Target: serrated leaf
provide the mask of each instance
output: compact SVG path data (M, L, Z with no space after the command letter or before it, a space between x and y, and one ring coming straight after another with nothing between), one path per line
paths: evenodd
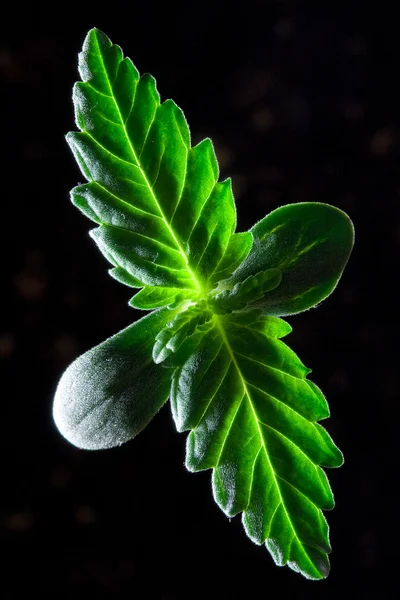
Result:
M248 232L237 233L232 236L228 245L225 253L220 262L218 263L216 271L210 276L210 283L215 284L222 280L223 280L233 273L245 259L249 253L252 246L253 240L252 234L249 230Z
M142 288L145 284L132 276L126 271L121 267L113 267L115 268L109 269L108 273L117 281L129 287L136 288Z
M79 357L65 371L58 385L54 401L53 414L56 425L65 438L78 447L86 449L102 449L117 446L136 436L148 423L168 398L170 388L171 372L156 365L152 359L152 349L156 334L174 315L167 308L151 313Z
M190 306L185 310L177 314L156 336L156 342L153 349L153 359L157 364L162 362L172 353L176 353L181 349L182 345L186 345L189 341L190 350L192 351L191 340L189 339L199 333L202 335L212 327L212 320L213 314L205 302L203 302Z
M263 298L267 292L271 291L279 285L282 277L280 269L270 269L266 271L261 271L255 275L251 275L244 280L235 284L232 289L228 288L216 294L212 298L212 307L217 314L222 314L245 308L249 303L253 303Z
M277 339L288 332L288 325L278 318L261 316L259 322L247 323L240 322L240 313L214 318L215 327L206 334L187 361L174 372L171 394L172 412L178 431L191 430L187 442L186 466L191 472L213 468L213 497L225 513L231 517L241 512L246 533L257 544L265 543L277 564L286 565L312 579L327 577L329 569L327 554L330 550L327 524L321 511L333 508L334 502L327 478L320 466L337 467L342 463L342 456L327 433L316 421L327 417L329 413L325 399L317 387L305 378L309 371L286 345Z
M183 293L182 289L162 287L147 286L141 290L129 301L129 305L136 309L148 310L161 307L166 305L175 307L185 300L196 299L196 294L194 291L191 295L186 289Z
M269 214L251 229L254 239L253 247L247 258L234 273L231 280L231 285L263 270L277 267L282 273L282 280L279 286L255 304L271 315L286 315L298 313L312 307L328 296L336 286L350 255L354 241L354 229L351 221L345 213L330 205L315 203L300 203L280 207Z
M218 182L218 164L209 138L191 148L189 129L182 112L171 99L161 103L153 76L140 75L132 63L99 29L90 30L78 61L82 81L75 84L73 97L78 131L66 137L87 182L71 191L72 202L99 227L90 233L113 267L109 274L131 288L142 288L131 300L129 305L146 311L164 306L78 358L66 371L57 389L53 414L61 433L77 446L91 449L106 448L121 444L139 433L163 404L170 388L173 418L179 431L192 430L187 439L186 465L191 472L211 468L214 499L229 517L241 513L246 533L257 544L265 543L277 565L286 564L310 579L321 579L328 574L330 549L327 524L322 512L333 507L333 497L323 467L337 467L343 457L319 422L330 414L322 391L306 377L310 371L280 339L292 330L278 315L293 314L314 306L335 289L353 245L353 226L345 213L326 204L306 203L281 207L257 223L249 232L235 234L236 216L230 180Z
M213 287L214 273L230 274L251 248L251 234L234 234L236 215L230 181L217 182L219 171L211 141L206 139L192 149L188 127L182 112L172 100L160 101L154 79L148 75L140 76L131 61L99 30L94 29L89 32L79 59L79 69L83 81L75 85L73 97L77 127L82 131L68 134L67 139L84 175L90 182L74 189L71 194L74 204L100 226L92 235L103 254L121 271L113 272L127 282L124 272L146 285L196 291L201 295ZM170 301L167 293L164 300ZM139 296L137 303L145 296Z

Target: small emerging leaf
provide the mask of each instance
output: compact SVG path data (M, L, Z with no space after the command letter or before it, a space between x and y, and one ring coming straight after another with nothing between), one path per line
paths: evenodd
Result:
M177 353L183 344L187 343L194 334L199 333L203 334L212 327L212 313L204 301L195 305L189 306L187 309L181 312L163 329L156 335L156 342L153 349L153 359L157 364L164 361L172 352Z
M185 300L193 299L196 297L196 293L191 294L186 290L184 294L181 289L177 288L155 287L147 286L138 292L129 302L132 307L144 310L148 310L161 307L167 305L171 308L171 305L177 306Z
M264 297L265 294L277 287L280 283L282 276L280 269L270 269L266 271L261 271L255 275L252 275L243 281L236 283L232 289L227 289L215 295L212 299L212 306L217 314L222 314L245 308L250 302L254 302Z

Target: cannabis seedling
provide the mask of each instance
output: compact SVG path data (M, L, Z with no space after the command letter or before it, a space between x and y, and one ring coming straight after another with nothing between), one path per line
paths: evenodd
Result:
M141 77L132 63L99 29L89 31L78 61L82 81L75 84L73 95L78 132L68 134L67 140L87 182L71 190L72 203L99 226L90 233L104 255L114 265L109 274L122 283L139 289L130 302L132 307L152 312L80 357L65 372L56 391L53 416L61 433L77 447L89 449L109 448L121 444L139 434L170 396L173 419L179 432L189 430L185 464L190 471L212 469L212 489L215 500L229 518L240 513L246 533L256 544L265 544L277 565L286 565L313 580L328 576L329 530L322 511L332 509L335 503L323 467L339 467L343 456L319 421L330 416L323 393L306 377L310 371L281 340L292 328L279 317L298 313L318 304L335 289L353 246L353 226L346 214L329 204L301 203L279 207L245 233L235 233L236 215L230 179L218 183L218 164L209 138L192 148L185 116L173 101L160 102L154 79L148 74Z

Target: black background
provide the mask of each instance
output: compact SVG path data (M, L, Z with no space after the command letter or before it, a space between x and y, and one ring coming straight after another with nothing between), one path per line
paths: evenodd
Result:
M394 11L383 3L266 1L249 0L237 6L227 2L126 3L115 0L101 7L95 2L14 5L3 14L0 50L2 176L1 181L2 298L0 345L2 393L0 526L2 598L23 598L26 591L54 598L136 598L164 600L187 598L336 598L342 593L358 599L395 598L398 536L395 484L398 477L397 431L398 377L398 313L400 162L399 28ZM184 468L185 434L177 434L167 405L137 439L113 451L91 452L75 449L58 434L51 417L52 396L63 370L76 356L131 323L139 315L126 305L132 292L106 275L108 266L87 234L91 224L69 203L68 192L82 178L63 137L74 125L70 90L77 76L77 56L88 28L98 26L131 57L140 71L154 74L163 98L172 97L183 109L191 128L193 144L208 135L215 144L222 177L232 175L238 210L238 230L242 231L282 204L304 201L328 202L348 212L356 228L356 247L337 290L319 308L288 319L295 329L286 341L313 370L312 378L327 395L332 415L326 426L345 455L345 466L329 473L336 498L336 509L327 515L331 528L332 572L325 582L310 582L286 568L277 569L267 551L252 544L244 535L239 516L230 522L212 501L209 472L190 474Z

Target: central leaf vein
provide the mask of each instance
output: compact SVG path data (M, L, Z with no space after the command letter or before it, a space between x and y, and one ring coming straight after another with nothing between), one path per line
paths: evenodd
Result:
M236 360L235 354L226 335L224 328L218 315L214 316L216 325L218 328L227 350L236 369L240 380L248 400L251 409L261 442L265 457L268 463L269 468L284 511L288 522L289 523L294 535L299 542L299 544L310 563L312 564L312 562L305 550L301 541L298 537L295 527L285 505L278 479L284 481L275 471L267 447L263 433L260 427L260 422L250 393L247 386L247 383Z
M189 261L187 256L175 233L167 219L165 214L157 198L137 155L131 141L130 137L127 132L126 125L122 116L120 108L113 92L113 88L109 78L108 74L97 38L96 39L97 45L103 71L110 93L114 103L130 149L134 161L138 167L144 180L162 217L166 224L168 229L184 260L188 271L191 277L195 287L203 297L205 295L201 284L196 277L189 265Z
M131 204L125 199L119 196L107 188L99 182L95 180L94 184L98 186L104 191L126 206L127 210L141 213L163 221L161 216L150 212L140 208ZM144 185L142 184L135 184L138 185Z

